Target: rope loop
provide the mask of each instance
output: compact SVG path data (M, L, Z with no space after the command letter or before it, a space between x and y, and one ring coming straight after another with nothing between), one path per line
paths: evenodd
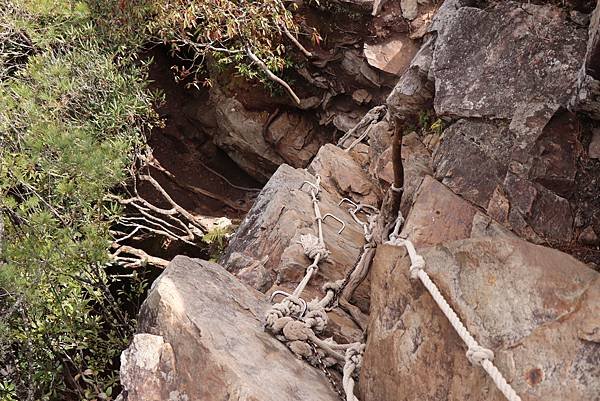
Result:
M361 368L363 355L366 345L362 343L355 343L348 348L345 353L345 364L353 364L355 369Z
M492 350L483 347L478 345L472 347L467 350L466 355L471 364L479 366L482 364L483 360L488 360L493 361L494 357L494 354Z
M297 242L302 245L305 255L314 261L318 256L320 261L324 261L328 257L330 253L322 242L317 237L312 234L300 235L300 240Z
M423 270L425 266L425 262L424 258L420 255L416 255L411 261L410 272L410 278L414 280L418 278L418 275L419 271Z
M393 183L390 187L390 191L391 190L394 192L398 193L402 193L404 189L403 186L398 188L399 187L395 187L395 186Z
M312 329L316 332L322 332L326 327L328 322L328 318L326 312L321 308L318 309L307 311L304 321L308 327Z

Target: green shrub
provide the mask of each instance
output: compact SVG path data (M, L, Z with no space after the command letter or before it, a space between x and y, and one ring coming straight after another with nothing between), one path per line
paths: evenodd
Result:
M155 97L147 89L144 65L123 57L123 47L105 41L92 24L93 17L84 3L65 0L10 0L2 6L4 12L0 18L1 35L24 38L23 57L16 58L6 52L0 55L0 108L0 209L5 227L0 263L0 364L2 371L0 393L3 399L110 399L118 384L115 360L128 342L135 323L113 294L114 280L105 271L111 239L108 229L121 212L121 208L105 200L109 191L127 181L134 151L143 141L144 134L157 120L152 108ZM138 276L133 274L134 285L143 288Z

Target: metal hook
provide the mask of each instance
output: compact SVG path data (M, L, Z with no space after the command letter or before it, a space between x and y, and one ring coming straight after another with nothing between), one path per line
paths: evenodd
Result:
M285 296L287 298L293 298L298 299L301 305L302 309L302 310L299 316L302 317L306 313L307 309L307 305L306 301L301 298L297 297L294 297L294 296L288 293L283 291L278 290L273 292L269 298L270 302L273 302L274 298L279 295Z
M356 211L364 211L366 214L366 209L368 209L372 211L372 213L378 213L379 211L377 208L371 205L367 204L360 203L357 208L358 210Z
M348 202L349 203L356 208L358 208L359 205L357 204L352 200L348 198L342 198L342 199L338 204L338 206L341 206L344 202Z
M314 188L317 192L317 194L320 190L319 185L319 181L321 180L317 180L317 184L314 184L308 181L303 181L301 185L300 190L302 190L302 187L306 184Z
M349 212L353 218L355 222L362 226L365 226L367 223L364 222L358 218L356 214L359 210L357 208L356 210L348 209Z
M342 226L338 233L339 235L344 230L346 225L344 221L343 221L337 217L330 213L328 213L322 217L322 221L324 222L328 216L336 220L340 223L342 224Z

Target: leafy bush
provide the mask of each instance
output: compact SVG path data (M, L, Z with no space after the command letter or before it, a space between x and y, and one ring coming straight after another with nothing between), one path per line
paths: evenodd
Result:
M251 50L266 66L272 72L279 73L291 65L289 58L286 58L282 37L287 33L292 34L297 31L291 13L280 0L138 0L119 2L120 6L115 7L114 3L103 0L87 0L94 10L101 15L112 17L102 19L105 23L103 28L107 35L139 43L150 41L167 45L173 54L185 62L185 67L174 66L179 79L186 79L197 86L201 77L205 78L207 59L212 59L218 64L234 67L240 75L246 78L260 78L265 81L264 70L249 58L246 50ZM119 29L115 30L111 23L115 20L119 21Z
M107 251L112 240L108 228L121 212L120 207L105 200L109 191L126 180L135 148L142 143L144 134L156 120L152 107L154 96L147 90L144 66L123 57L123 47L104 41L91 22L92 16L84 3L65 0L10 0L2 6L0 37L22 38L26 46L0 47L0 174L0 210L5 228L0 263L0 366L0 396L4 399L110 399L118 380L113 362L127 343L136 323L110 291L116 279L108 276L104 268L109 256ZM136 274L127 277L143 287Z
M123 303L138 303L147 284L137 272L112 276L109 249L114 239L109 230L124 212L110 192L124 186L133 173L136 156L144 146L144 136L158 121L152 107L158 98L147 89L146 65L135 57L140 45L151 42L166 42L177 56L190 61L179 71L181 78L199 76L209 57L223 65L235 65L241 75L254 78L261 69L248 58L248 50L260 58L271 71L280 72L290 65L281 42L281 35L296 30L289 12L280 0L141 0L121 1L103 0L4 0L0 5L0 246L0 400L112 399L118 390L118 356L128 343L136 322ZM224 243L227 233L223 229L204 236L217 252Z

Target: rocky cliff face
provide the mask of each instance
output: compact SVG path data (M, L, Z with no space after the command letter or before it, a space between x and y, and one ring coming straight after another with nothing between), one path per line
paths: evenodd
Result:
M303 235L315 234L314 201L304 186L321 178L318 201L322 215L330 215L323 224L324 244L330 253L309 281L301 297L307 301L324 296L322 285L346 279L370 243L364 234L367 215L349 213L347 200L379 209L394 179L392 139L395 123L407 129L403 136L404 190L400 207L406 219L399 236L411 240L425 260L425 269L475 339L495 353L494 363L522 400L600 400L600 239L600 132L597 79L600 8L593 12L588 2L447 1L335 2L340 7L354 7L377 38L374 42L355 42L337 56L321 54L320 62L300 71L320 92L305 92L303 107L264 111L252 110L246 98L225 85L210 90L210 111L195 109L196 120L240 167L265 185L230 242L219 264L176 258L153 287L140 315L140 332L122 358L123 398L133 400L288 400L337 398L333 388L347 388L348 378L339 365L324 362L315 369L262 329L268 296L277 291L293 292L311 262L301 246ZM366 342L354 394L362 401L413 400L503 400L503 396L482 369L469 363L465 347L423 285L409 278L410 261L404 248L373 243L370 273L360 280L347 302L330 308L327 327L319 336L343 343ZM328 144L327 123L336 127L340 146ZM340 74L335 79L325 72L332 68Z

